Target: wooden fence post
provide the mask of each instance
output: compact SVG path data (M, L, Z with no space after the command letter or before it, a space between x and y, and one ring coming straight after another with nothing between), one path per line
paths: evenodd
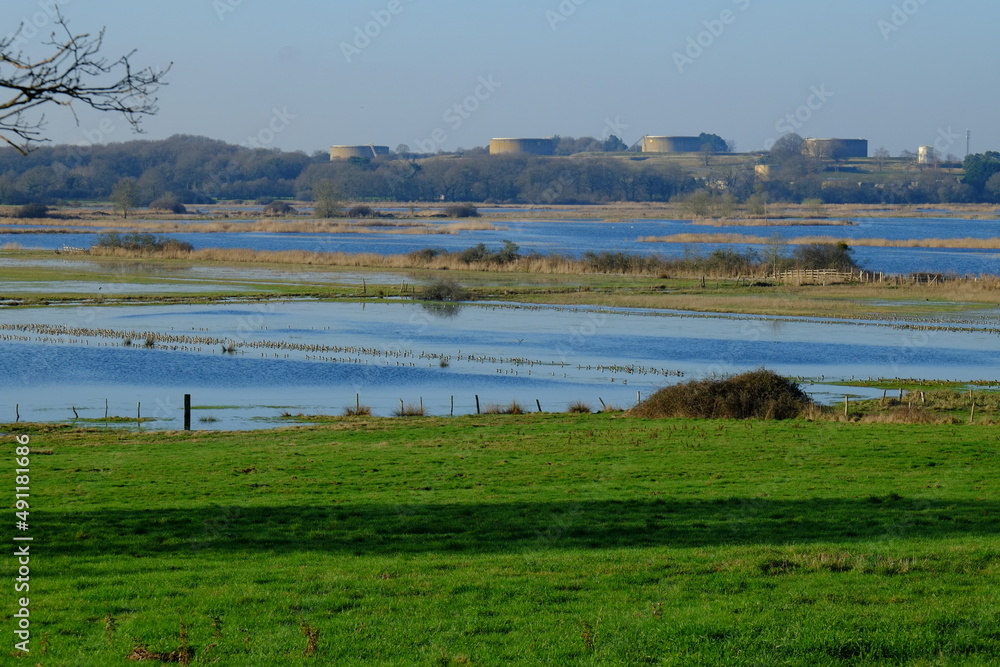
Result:
M191 431L191 394L184 394L184 431Z

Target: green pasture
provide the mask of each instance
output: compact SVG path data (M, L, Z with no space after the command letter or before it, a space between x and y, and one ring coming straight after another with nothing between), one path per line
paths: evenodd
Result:
M1000 659L999 433L991 426L874 424L795 421L776 423L631 419L618 415L544 415L341 420L321 425L246 433L101 431L19 424L1 429L31 436L31 653L8 664L126 666L135 657L225 665L988 665ZM9 471L14 469L14 435L8 434ZM12 628L13 592L2 621Z

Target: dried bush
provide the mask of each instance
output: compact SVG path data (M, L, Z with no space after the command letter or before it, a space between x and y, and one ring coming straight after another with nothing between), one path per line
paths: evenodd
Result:
M448 206L441 211L445 217L454 218L460 218L479 217L478 209L474 206L467 204L460 204Z
M661 389L627 413L629 416L647 418L763 419L789 419L799 416L810 402L808 397L797 384L769 370L761 369L729 378L716 380L698 380Z
M469 294L467 290L455 281L450 279L439 279L423 287L419 295L421 299L429 301L434 301L453 302L464 301L469 298Z
M153 210L160 210L178 214L186 214L187 210L183 203L175 195L165 195L158 198L149 204L149 208Z
M511 403L505 405L501 404L489 404L484 411L485 414L501 414L522 415L526 412L523 406L515 400L512 400Z
M262 213L266 216L275 216L292 215L296 213L296 210L286 202L275 200L265 206Z
M372 218L379 217L378 212L366 205L354 205L347 212L347 217L352 218Z
M30 203L19 207L13 212L12 217L24 219L27 218L31 219L44 218L48 217L49 210L47 206L39 203Z

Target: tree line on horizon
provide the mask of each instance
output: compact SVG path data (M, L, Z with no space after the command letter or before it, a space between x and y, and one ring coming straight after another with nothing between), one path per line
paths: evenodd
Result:
M820 201L824 203L913 204L1000 202L1000 153L990 152L966 157L964 177L936 168L880 173L876 179L852 178L863 167L802 155L800 136L784 136L763 158L771 172L765 180L750 163L733 165L705 154L705 168L697 173L676 164L621 150L623 143L589 138L559 138L559 156L491 156L479 149L459 155L437 155L430 159L396 153L388 156L331 161L326 152L305 153L243 147L203 137L176 135L167 139L82 146L60 145L42 146L25 156L10 148L0 150L0 204L13 205L108 201L125 180L139 207L165 197L188 205L208 204L219 200L268 201L275 199L317 200L319 192L335 191L341 199L355 201L434 201L536 204L592 204L617 202L724 201L740 203ZM560 156L586 150L587 156L572 161ZM877 156L871 167L877 169L881 159ZM592 152L602 146L613 150Z

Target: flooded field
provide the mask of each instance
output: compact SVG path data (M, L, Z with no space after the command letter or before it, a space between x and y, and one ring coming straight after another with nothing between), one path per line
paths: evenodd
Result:
M519 245L522 252L561 253L575 257L596 249L679 257L690 252L706 253L720 247L748 247L764 250L760 244L713 244L643 243L638 239L686 233L707 234L723 233L751 237L778 235L785 239L811 235L833 236L838 238L923 239L1000 238L1000 221L910 218L858 218L849 226L828 226L819 220L815 226L798 222L794 225L765 227L726 226L710 227L682 220L638 220L617 222L504 220L496 223L496 229L458 231L453 234L421 234L365 233L325 234L261 232L172 233L171 237L188 242L198 248L249 248L257 250L299 250L341 252L405 253L427 248L462 250L478 243L499 247L503 240L510 240ZM855 256L867 270L905 274L916 271L967 274L995 273L1000 259L999 250L967 249L856 247ZM29 248L59 249L66 246L87 248L97 242L96 233L17 233L9 226L0 228L0 244L17 243ZM227 221L238 227L240 220Z
M1000 364L997 313L966 321L902 323L711 315L643 310L481 304L432 310L410 302L377 301L366 303L279 302L251 304L21 309L5 311L0 330L0 381L6 389L0 399L0 420L46 421L101 418L105 415L156 417L148 428L179 428L182 394L193 394L196 428L242 429L284 424L281 414L337 414L357 401L373 408L376 415L390 415L403 403L422 404L430 415L475 413L477 395L481 409L515 400L529 410L564 411L570 402L627 407L657 388L685 379L734 373L763 366L804 380L805 388L822 402L842 400L845 389L826 384L838 380L913 377L964 381L985 380Z

